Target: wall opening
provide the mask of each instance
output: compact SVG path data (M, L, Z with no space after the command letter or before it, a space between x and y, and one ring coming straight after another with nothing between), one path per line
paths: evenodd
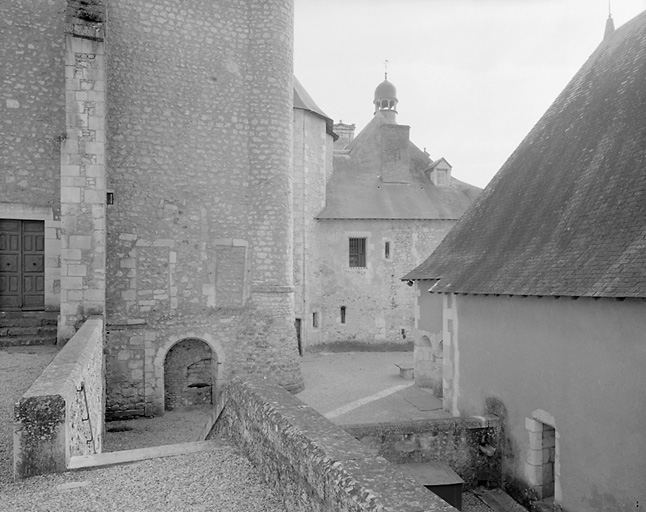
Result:
M300 356L303 356L302 334L302 322L301 318L296 318L295 321L295 325L297 341L298 351Z
M384 255L385 259L389 260L391 256L391 252L390 243L389 241L386 241L384 245Z
M200 405L209 406L214 403L214 398L217 394L215 388L217 380L218 363L217 358L208 344L199 339L192 338L179 341L168 351L164 364L164 404L165 410L172 410L177 408Z
M554 428L546 424L542 424L542 449L543 453L542 476L542 480L541 487L543 500L554 497L555 478L554 475L555 451L556 433Z
M317 328L319 327L319 321L318 312L313 312L312 315L312 327L316 329Z
M554 424L553 417L541 410L537 410L533 419L526 419L526 425L529 435L529 446L525 468L528 482L541 500L549 502L561 500L561 495L559 481L560 472L559 449L559 437ZM549 420L547 422L540 420Z
M342 324L345 324L346 322L346 308L345 306L341 306L340 309L340 320Z
M366 238L349 238L349 267L353 267L366 268Z

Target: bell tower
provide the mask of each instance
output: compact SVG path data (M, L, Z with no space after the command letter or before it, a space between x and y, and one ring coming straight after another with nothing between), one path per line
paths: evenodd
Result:
M396 124L397 106L398 102L396 88L387 78L387 69L384 74L385 78L383 82L379 84L375 90L373 102L375 106L375 115L378 111L388 120Z

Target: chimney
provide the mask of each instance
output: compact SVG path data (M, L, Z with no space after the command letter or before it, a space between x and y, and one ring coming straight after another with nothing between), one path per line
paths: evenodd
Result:
M380 127L381 137L381 157L382 167L381 180L385 183L410 183L410 162L409 139L410 127L405 125L388 124L384 124Z
M338 139L334 143L334 150L343 150L353 141L354 137L355 128L355 124L350 124L352 125L344 124L342 121L334 124L333 128L334 132L338 135Z

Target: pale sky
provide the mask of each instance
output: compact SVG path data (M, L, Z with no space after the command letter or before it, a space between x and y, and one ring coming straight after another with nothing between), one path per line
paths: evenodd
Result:
M388 60L388 79L398 88L398 123L411 125L411 140L421 149L426 148L433 159L444 157L452 164L454 177L481 187L485 186L602 40L608 12L608 0L295 0L295 74L322 110L336 122L355 123L357 133L371 120L374 110L372 102L375 88L384 78L384 61ZM612 0L612 14L616 28L646 9L646 0Z

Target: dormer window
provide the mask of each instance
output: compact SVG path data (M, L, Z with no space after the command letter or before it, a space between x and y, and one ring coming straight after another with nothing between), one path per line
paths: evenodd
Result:
M452 166L443 158L441 158L433 162L426 170L427 175L434 185L440 187L449 186L451 182L451 174Z

